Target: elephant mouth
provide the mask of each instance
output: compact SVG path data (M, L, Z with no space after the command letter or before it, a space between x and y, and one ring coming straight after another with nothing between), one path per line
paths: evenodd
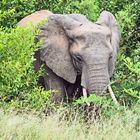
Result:
M108 91L113 101L117 106L118 104L118 102L114 94L110 85L109 85L105 88L109 90ZM83 96L87 98L88 94L87 90L83 87L82 89L83 95ZM90 106L90 103L87 103L88 106ZM102 93L104 92L103 90Z
M82 93L84 97L88 97L89 93L94 93L94 92L98 94L96 95L103 95L103 93L107 90L108 86L105 87L105 88L101 90L102 89L98 90L97 90L90 92L84 87L82 87Z

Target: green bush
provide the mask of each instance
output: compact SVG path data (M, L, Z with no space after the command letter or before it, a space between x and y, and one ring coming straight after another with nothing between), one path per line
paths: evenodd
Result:
M99 2L96 0L84 0L82 1L78 0L72 1L74 0L66 0L68 1L62 0L47 0L49 1L41 0L30 0L32 1L26 0L2 0L0 3L0 27L4 27L2 28L9 27L15 27L16 23L21 19L27 15L28 15L34 12L35 11L42 9L48 9L53 12L56 13L79 13L87 15L88 18L89 16L89 19L94 20L96 19L98 14L99 14Z
M36 9L35 7L37 6L35 5L37 0L30 0L32 1L24 0L3 0L1 1L0 2L0 26L5 27L14 27L19 20L23 17L35 11Z
M33 66L34 58L34 53L38 48L39 43L37 44L36 45L34 40L37 34L37 31L33 28L29 27L25 29L19 27L15 29L12 29L7 33L3 31L0 32L0 84L0 107L4 104L8 103L8 105L12 105L18 107L27 107L27 106L36 108L37 109L41 108L47 101L50 92L49 91L45 91L40 87L38 86L37 82L39 77L42 72L42 70L36 73L34 70Z
M127 4L121 2L121 4L123 8L115 14L120 25L122 36L118 58L117 64L116 66L116 70L114 74L114 81L116 81L114 85L113 84L114 91L118 97L121 102L126 105L126 104L130 104L129 105L137 102L140 98L140 72L139 74L140 68L140 62L139 64L140 59L140 55L139 51L140 47L140 37L139 39L140 34L140 30L138 22L139 18L140 6L140 2L137 0L138 1L130 2L127 1Z

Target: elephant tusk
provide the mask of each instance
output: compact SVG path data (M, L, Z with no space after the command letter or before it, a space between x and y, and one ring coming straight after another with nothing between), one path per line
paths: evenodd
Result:
M87 91L83 86L83 90L82 88L84 98L87 98ZM90 105L90 103L86 102L89 107Z
M86 97L87 97L87 91L83 86L82 93L83 91L83 96Z
M108 90L112 99L116 105L118 104L117 100L114 94L110 85L108 85Z

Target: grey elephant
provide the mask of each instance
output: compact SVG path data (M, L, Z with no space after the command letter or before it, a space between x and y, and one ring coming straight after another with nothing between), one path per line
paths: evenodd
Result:
M44 23L40 28L41 32L38 38L43 40L40 50L36 52L35 57L36 57L35 68L37 69L44 63L48 74L47 76L43 76L40 81L45 88L55 90L52 97L53 101L58 102L62 101L63 99L72 97L76 93L90 94L93 93L100 95L105 91L109 83L112 76L115 65L116 58L120 40L120 31L115 18L111 13L107 11L102 11L97 21L94 23L90 21L84 16L80 14L69 14L65 15L49 13L48 18L48 22ZM20 23L28 18L26 18L19 22L18 26L19 25L24 26ZM36 15L32 18L38 18Z

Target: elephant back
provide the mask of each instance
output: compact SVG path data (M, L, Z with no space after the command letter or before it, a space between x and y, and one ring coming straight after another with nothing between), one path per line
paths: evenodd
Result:
M31 24L36 25L43 20L47 19L48 17L49 16L53 14L53 13L47 10L39 10L41 11L37 11L25 17L18 22L17 26L26 27L29 23L33 23Z

